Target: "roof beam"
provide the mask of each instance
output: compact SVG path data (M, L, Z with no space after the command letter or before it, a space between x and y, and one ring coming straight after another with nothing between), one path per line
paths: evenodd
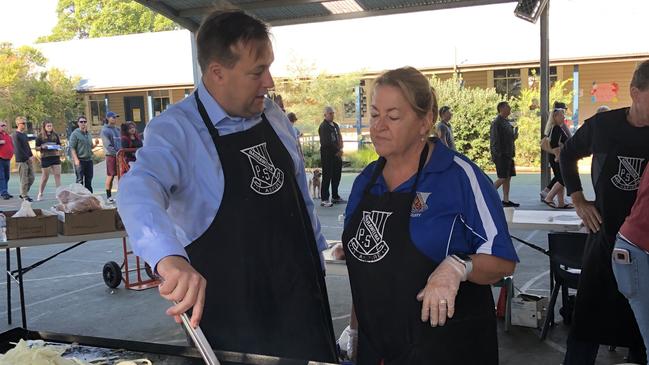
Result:
M387 15L401 14L413 12L437 10L449 9L483 5L489 5L516 2L518 0L461 0L461 1L406 7L400 7L391 9L371 10L365 10L361 12L357 12L308 17L288 19L274 20L268 21L271 25L276 26L288 25L319 22L343 20L360 18Z
M299 5L306 4L330 2L335 0L267 0L265 1L257 1L233 5L233 7L248 11L258 9L278 7ZM179 15L183 17L198 16L208 14L215 9L215 6L202 6L204 7L199 7L180 10Z
M185 28L192 32L194 32L198 29L199 25L191 19L187 17L182 16L179 11L171 7L162 1L156 0L135 0L135 1L156 12L170 19Z

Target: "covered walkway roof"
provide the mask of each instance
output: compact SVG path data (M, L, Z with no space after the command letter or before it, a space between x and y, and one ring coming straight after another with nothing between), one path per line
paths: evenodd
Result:
M135 0L143 5L169 18L192 32L197 30L204 16L209 13L218 6L241 9L253 14L262 20L274 26L337 20L431 10L515 2L515 0L231 0L227 1L203 0Z

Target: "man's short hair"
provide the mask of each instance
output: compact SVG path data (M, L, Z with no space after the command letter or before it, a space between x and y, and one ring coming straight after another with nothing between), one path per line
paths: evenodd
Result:
M445 105L446 106L442 106L439 110L439 114L440 116L442 115L451 109L450 107Z
M19 116L15 118L15 123L18 124L20 122L26 122L26 118L23 116Z
M289 121L293 122L297 121L297 117L295 113L291 112L290 112L287 115L287 119L288 117Z
M506 101L502 101L497 104L497 112L500 113L504 107L509 106L508 102Z
M634 72L631 82L630 86L638 89L642 91L649 89L649 60L646 60L638 65Z
M270 41L268 25L255 17L240 10L218 10L213 12L206 17L198 30L196 35L197 57L201 70L205 71L210 63L215 60L227 68L233 68L241 56L233 52L232 47L239 43L246 44L252 41ZM258 49L255 56L260 57L260 50Z
M335 114L335 109L334 111L333 107L329 106L325 106L323 112L325 114L330 112L334 112Z

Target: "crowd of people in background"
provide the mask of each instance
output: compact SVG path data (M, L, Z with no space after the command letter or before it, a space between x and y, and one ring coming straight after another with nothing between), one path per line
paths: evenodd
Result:
M30 191L35 180L34 167L36 157L40 161L41 179L38 189L36 201L43 200L46 187L51 175L54 179L55 188L61 187L62 159L66 150L62 145L61 136L56 132L53 121L43 120L37 133L31 136L26 117L18 116L15 120L15 133L9 132L11 126L7 120L0 120L0 198L8 200L14 197L9 191L8 185L11 175L11 161L14 159L20 183L19 198L31 202ZM118 174L117 152L122 148L130 149L124 153L124 162L128 165L136 160L135 150L143 146L143 140L134 122L126 122L118 127L118 114L108 111L104 120L104 125L99 136L103 142L103 147L106 158L106 198L109 203L114 202L112 195L112 188ZM94 173L93 158L93 150L100 145L99 139L93 137L88 125L88 119L81 115L76 121L76 126L67 139L67 156L71 161L76 177L76 182L93 192L92 181ZM34 139L34 149L29 143ZM38 154L34 155L35 150Z

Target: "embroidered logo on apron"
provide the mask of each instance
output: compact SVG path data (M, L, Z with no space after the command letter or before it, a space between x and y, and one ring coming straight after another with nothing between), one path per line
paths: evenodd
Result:
M361 223L358 228L355 237L351 239L348 245L352 255L360 261L368 263L373 263L378 261L385 257L389 250L389 247L383 239L383 233L387 220L393 212L373 211L363 211Z
M614 186L621 190L628 191L633 191L639 188L641 177L641 169L644 158L636 158L630 157L618 156L619 162L618 173L611 178L611 180Z
M415 218L421 216L422 213L428 209L427 203L428 196L432 193L426 192L417 192L411 208L411 217Z
M254 176L250 185L251 189L261 195L270 195L275 193L282 187L284 180L284 172L274 166L271 159L266 146L266 142L260 144L241 150L241 152L247 156L251 165Z

